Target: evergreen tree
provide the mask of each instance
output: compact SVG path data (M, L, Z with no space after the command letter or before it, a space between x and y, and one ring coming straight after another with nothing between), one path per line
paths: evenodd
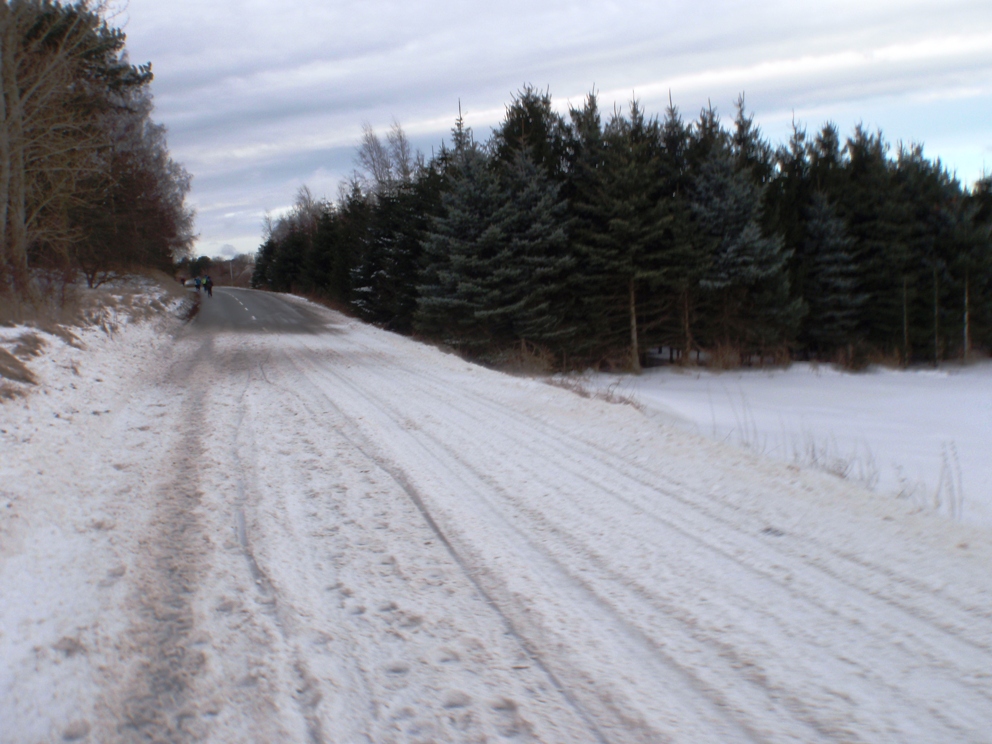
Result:
M568 134L565 120L552 108L552 100L549 91L542 92L530 85L525 85L514 97L512 103L508 106L502 123L493 133L490 148L498 162L512 166L518 154L527 151L529 157L554 180L558 181L562 179L568 159Z
M805 295L810 311L804 324L804 341L814 350L821 353L829 353L854 342L861 307L866 297L859 292L857 272L851 252L854 241L847 235L843 220L837 217L827 198L822 193L814 193L806 213L805 238L802 247L803 262L809 269Z
M710 139L705 147L698 147L696 151L708 153L693 177L692 209L702 246L712 255L712 263L699 284L710 296L710 336L714 343L743 350L755 347L762 349L782 340L797 325L802 313L802 300L790 300L786 263L790 254L784 250L781 236L764 236L761 227L761 190L749 173L738 169L734 153L725 134L713 135L713 111L703 111L697 133Z
M962 339L962 355L967 359L974 345L984 345L986 349L992 347L992 177L986 176L977 182L962 204L962 218L960 248L955 267L961 279Z
M323 243L318 243L318 248L328 252L332 257L328 272L329 283L327 287L328 296L342 303L350 303L353 298L352 280L354 267L361 258L361 247L371 221L372 205L356 183L352 183L350 188L339 200L336 216L333 222L333 229L327 233L327 237Z
M499 189L495 173L490 169L487 157L460 116L453 131L451 154L447 156L448 189L441 196L441 214L434 218L423 240L424 263L420 280L414 326L419 332L459 347L480 347L490 343L488 328L475 313L486 309L484 285L490 259L499 249L499 236L493 228L493 213L499 198Z
M568 252L566 203L560 196L560 186L552 181L543 166L526 149L517 153L512 163L500 169L498 207L493 213L490 235L497 244L492 254L487 256L489 269L479 284L485 291L483 306L475 314L489 325L494 338L515 341L559 341L572 330L563 326L563 296L568 275L575 262Z
M794 296L807 297L806 281L811 269L803 246L807 238L805 222L811 206L814 190L811 172L810 148L805 129L794 120L790 138L787 144L778 148L776 153L777 175L767 192L768 220L772 231L782 235L785 249L793 252L790 262L790 279Z
M421 243L429 227L431 217L437 214L440 204L440 173L436 168L424 165L404 184L390 192L380 194L370 208L368 227L362 239L361 261L352 270L352 302L361 317L390 329L406 333L412 330L417 301L417 279L422 253Z
M913 259L909 245L908 226L910 222L905 207L895 191L891 164L887 158L888 147L880 132L870 133L859 125L845 147L847 158L843 186L829 192L854 241L854 258L866 296L859 324L859 330L870 344L885 351L901 349L905 360L909 358L911 343L911 307L914 303L920 266Z
M834 123L826 123L814 138L808 150L809 164L809 177L813 190L823 193L832 203L836 203L846 186L846 173L847 163L844 158L839 131Z
M693 333L700 291L700 281L707 271L711 257L705 245L696 242L690 199L692 183L689 156L691 137L690 129L684 123L675 105L670 100L661 130L662 146L660 178L663 187L662 200L668 221L664 229L664 241L667 248L664 257L662 290L677 299L669 337L662 339L674 347L677 342L681 352L681 361L685 364L692 363L691 352L697 348Z
M744 95L740 94L735 105L734 129L731 135L731 148L735 158L737 170L748 174L758 187L763 187L770 182L774 169L774 159L771 146L762 137L760 128L754 122L754 116L746 111Z
M949 345L957 347L961 317L957 311L951 312L952 303L957 306L959 278L954 275L955 256L960 253L962 195L960 185L943 167L939 160L931 162L924 157L922 145L899 146L893 172L895 195L906 214L905 239L910 258L917 268L917 282L920 298L917 308L918 321L914 324L921 351L925 348L927 357L936 365L942 360Z
M627 116L616 110L604 127L594 92L565 122L552 109L550 95L526 85L508 106L506 116L485 148L477 144L459 116L451 145L426 164L413 156L398 124L384 142L367 125L359 158L368 171L333 208L305 199L271 227L258 254L253 284L278 290L316 292L353 307L361 317L402 332L415 331L491 359L515 344L537 344L568 357L640 367L643 348L655 344L678 345L686 362L693 350L724 346L747 355L799 339L798 351L827 355L854 344L937 360L975 345L992 345L992 179L982 179L970 194L917 146L901 147L893 160L881 135L858 126L842 147L837 127L827 123L811 139L797 123L788 142L773 152L739 98L733 128L725 131L712 105L687 126L671 101L663 121L648 117L634 101Z
M442 214L433 220L423 242L425 261L415 324L419 331L438 335L450 344L479 351L491 350L520 341L549 341L563 335L559 297L572 262L567 253L565 202L559 196L560 187L551 181L544 167L537 163L526 148L517 152L511 161L496 169L459 119L454 132L447 191L441 196Z
M595 98L590 95L582 121L585 153L578 163L574 186L573 209L576 216L575 249L580 266L586 314L596 329L595 339L606 348L626 348L630 367L637 372L641 367L641 331L638 321L655 314L651 305L658 301L649 294L664 278L664 229L670 219L662 199L664 182L658 177L662 147L659 122L655 119L647 119L636 101L631 103L629 119L616 112L601 134L596 134Z

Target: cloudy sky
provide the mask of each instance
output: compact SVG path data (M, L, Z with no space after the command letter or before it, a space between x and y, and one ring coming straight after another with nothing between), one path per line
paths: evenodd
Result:
M195 176L192 200L198 212L199 254L253 252L259 245L263 215L287 208L300 184L308 184L317 196L336 197L338 183L354 169L355 148L365 121L384 133L395 118L416 145L427 153L447 136L461 104L467 122L483 140L500 119L506 103L525 82L549 89L562 112L596 86L604 110L638 97L649 113L663 113L669 94L688 119L710 100L728 119L740 91L773 144L786 140L794 117L813 131L829 119L847 135L858 121L882 129L888 140L924 142L926 155L940 158L968 185L992 167L992 0L599 0L503 0L497 3L472 3L453 0L130 0L114 19L126 32L133 62L153 62L156 119L168 126L171 152Z

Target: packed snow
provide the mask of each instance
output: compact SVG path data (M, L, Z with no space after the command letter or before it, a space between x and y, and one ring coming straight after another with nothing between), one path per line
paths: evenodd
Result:
M862 373L845 372L830 365L796 363L786 369L746 370L720 372L662 367L648 369L641 376L587 375L573 382L643 406L647 414L694 432L790 462L838 474L874 490L966 522L992 527L992 457L988 454L992 436L992 363L985 361L970 365L931 369L900 370L877 367Z
M670 424L683 413L617 404L487 369L295 298L218 289L197 320L185 327L170 318L81 333L73 344L49 337L45 356L31 361L40 385L0 407L0 741L273 741L350 742L992 741L992 543L988 529L947 520L910 502L870 493L853 482L708 439ZM201 320L224 305L245 321L238 330L210 330ZM274 307L284 329L296 318L321 325L294 332L259 332Z

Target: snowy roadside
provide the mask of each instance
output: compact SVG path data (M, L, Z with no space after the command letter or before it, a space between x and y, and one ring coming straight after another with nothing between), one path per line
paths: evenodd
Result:
M105 611L118 580L127 570L129 557L116 550L107 500L115 474L112 452L100 452L100 443L116 425L115 414L160 361L189 308L189 300L150 281L134 280L101 289L100 301L87 307L86 326L0 327L0 348L21 361L32 383L0 378L6 394L0 404L0 691L0 742L82 738L90 726L79 715L78 702L91 696L89 656L98 630L104 639L119 631L123 619ZM13 731L1 723L15 721L46 722L42 729Z
M535 742L780 741L991 741L992 543L986 530L932 518L895 499L874 498L856 485L670 427L647 410L586 399L536 380L504 375L295 298L240 290L217 290L194 322L173 337L143 323L87 338L87 351L53 346L46 388L2 406L3 501L0 505L0 723L0 741L177 741L446 742L515 740Z
M791 463L835 473L884 495L895 495L917 507L972 524L992 527L992 459L988 455L988 444L992 439L992 363L984 362L965 367L904 371L879 368L865 373L848 373L829 366L797 363L786 369L728 371L684 370L667 367L649 369L638 377L601 374L561 377L558 381L636 402L652 418L710 438Z

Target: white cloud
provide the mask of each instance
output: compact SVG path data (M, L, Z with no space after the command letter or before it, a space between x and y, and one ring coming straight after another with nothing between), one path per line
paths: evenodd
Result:
M209 4L193 0L129 0L127 34L133 60L154 62L157 117L169 127L172 151L192 172L202 246L242 245L246 235L260 236L260 214L290 199L300 183L318 183L332 195L334 183L353 168L353 151L363 120L385 129L395 116L414 140L427 147L447 136L461 100L467 123L484 139L522 83L549 86L559 105L577 104L595 83L605 108L637 95L650 112L661 113L671 89L676 103L691 118L710 98L726 114L741 90L769 136L778 136L794 114L815 128L828 118L845 128L862 119L881 125L890 139L924 140L931 156L941 156L963 175L978 172L992 137L992 5L986 0L805 0L766 0L752 4L728 0L615 0L606 3L587 0L511 0L487 5L441 0L413 3L378 0L327 3L316 0L216 0Z

